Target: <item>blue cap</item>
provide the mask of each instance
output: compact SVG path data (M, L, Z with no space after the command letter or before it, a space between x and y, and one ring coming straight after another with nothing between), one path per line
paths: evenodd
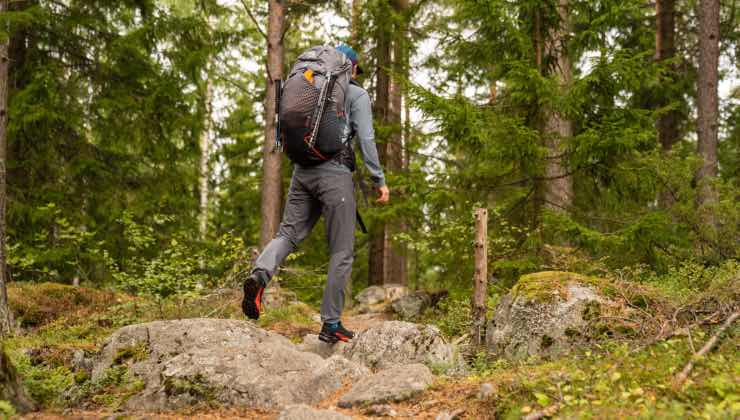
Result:
M358 62L358 56L353 48L346 44L341 44L336 47L336 49L344 54L349 58L353 65L357 66L357 74L362 74L363 70L359 67Z

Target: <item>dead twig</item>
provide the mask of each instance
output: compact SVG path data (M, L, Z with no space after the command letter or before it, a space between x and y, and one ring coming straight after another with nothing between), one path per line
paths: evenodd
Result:
M736 312L732 314L699 351L700 352L694 354L691 359L680 373L675 377L673 385L674 389L680 388L682 384L686 381L694 366L694 362L709 353L718 342L721 335L740 315L740 312Z

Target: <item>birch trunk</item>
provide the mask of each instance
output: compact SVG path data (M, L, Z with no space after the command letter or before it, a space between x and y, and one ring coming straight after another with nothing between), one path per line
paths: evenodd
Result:
M200 149L201 153L200 160L199 183L200 202L199 203L200 212L199 217L199 232L201 240L205 240L207 236L208 221L209 213L209 190L210 168L209 163L211 143L212 119L212 106L213 86L209 75L207 74L206 85L204 95L204 104L205 108L204 125L200 140Z
M281 169L282 163L282 156L275 148L275 91L274 80L283 78L284 56L284 50L282 36L285 29L285 0L269 0L269 17L267 33L267 64L265 106L265 138L263 146L263 175L261 193L261 214L262 220L260 234L260 247L263 248L275 235L279 227L283 193Z

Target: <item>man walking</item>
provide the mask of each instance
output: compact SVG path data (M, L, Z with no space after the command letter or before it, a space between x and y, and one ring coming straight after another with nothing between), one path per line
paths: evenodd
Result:
M343 327L340 320L345 298L345 287L351 271L354 254L354 235L356 215L356 206L352 173L355 168L355 156L351 146L351 139L356 136L363 159L371 180L379 195L377 203L384 204L389 201L389 192L379 160L375 143L370 100L368 94L355 80L356 76L362 73L356 52L347 45L343 44L335 48L352 62L352 77L345 96L345 111L347 119L347 146L333 158L316 166L303 166L295 164L283 218L276 237L267 245L258 258L250 275L243 284L244 294L242 308L246 316L252 319L259 319L263 291L279 266L290 253L294 252L300 242L306 238L322 214L325 218L326 232L330 253L328 275L321 306L322 329L319 338L326 342L349 341L355 334Z

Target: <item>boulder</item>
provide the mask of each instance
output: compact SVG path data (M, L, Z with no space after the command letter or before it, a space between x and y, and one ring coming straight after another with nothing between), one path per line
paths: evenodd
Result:
M371 286L358 293L355 298L360 308L377 308L376 305L383 304L382 309L388 304L393 301L409 294L409 291L407 287L399 284L387 284L381 285Z
M301 351L285 337L258 328L246 321L221 319L187 319L174 321L160 321L124 327L115 332L104 345L94 364L93 380L102 378L108 368L124 365L134 377L143 381L144 389L127 401L127 409L150 410L176 409L193 404L215 402L225 406L241 406L270 409L280 408L293 404L315 404L335 392L346 382L367 375L367 369L338 356L324 359L315 354Z
M415 318L421 314L423 310L430 306L432 302L430 294L423 291L417 291L394 300L391 304L391 309L403 319L411 319Z
M384 286L371 286L358 293L355 297L356 302L361 305L372 305L384 302L386 299L386 292Z
M597 292L598 279L567 272L542 272L522 276L510 293L503 297L495 309L493 317L487 328L486 344L493 353L510 359L520 359L532 356L551 356L566 352L578 343L578 338L582 336L590 320L598 316L604 307L610 305L609 301Z
M313 353L318 355L325 359L337 354L341 355L344 354L344 349L351 344L342 341L332 344L320 341L317 334L309 334L305 336L304 335L302 343L298 344L297 348L301 351Z
M315 409L304 404L292 405L283 410L278 416L278 420L351 420L351 417L345 415L331 410L325 410Z
M432 382L434 377L428 367L417 363L383 370L359 381L345 394L339 399L338 406L346 408L391 402L403 401L422 393Z
M413 363L423 363L433 366L441 366L452 367L460 364L460 359L453 346L447 343L437 328L430 325L424 325L401 321L385 321L358 334L349 344L341 350L341 354L350 360L361 363L373 369L382 369L395 365L405 365Z

